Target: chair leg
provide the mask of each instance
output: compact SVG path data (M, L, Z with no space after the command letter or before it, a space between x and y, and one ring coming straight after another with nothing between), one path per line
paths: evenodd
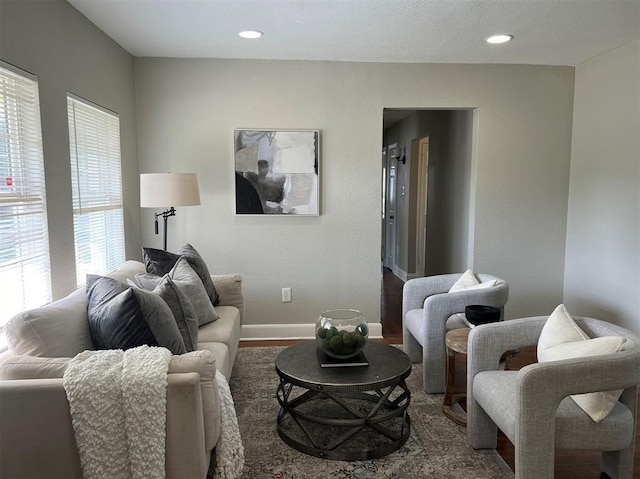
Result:
M554 479L555 444L553 439L546 441L537 440L533 441L516 440L515 445L515 479ZM522 444L528 442L528 444Z
M446 380L445 369L446 371L445 355L434 354L433 350L430 352L423 348L423 386L425 391L430 394L440 394L445 392Z
M412 363L417 363L422 361L422 347L419 343L407 329L403 328L403 349L406 354L410 357Z
M497 446L497 437L498 429L496 425L478 403L467 395L467 432L468 440L472 448L477 449L495 449Z

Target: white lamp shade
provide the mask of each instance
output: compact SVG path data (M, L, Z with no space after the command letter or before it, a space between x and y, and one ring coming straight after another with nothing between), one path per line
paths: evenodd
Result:
M200 200L197 173L152 173L152 174L140 174L140 207L164 207L201 205Z

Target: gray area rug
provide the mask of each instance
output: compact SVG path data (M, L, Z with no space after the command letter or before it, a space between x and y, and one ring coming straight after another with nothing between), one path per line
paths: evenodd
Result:
M422 364L414 364L411 375L406 379L412 395L409 408L411 420L411 434L405 445L399 450L379 459L352 462L325 460L301 453L291 448L280 439L276 427L276 418L279 408L276 396L278 380L274 365L276 357L283 348L262 347L258 348L239 348L230 383L245 452L244 478L313 479L343 478L358 479L388 478L487 479L514 478L509 468L494 450L474 451L467 443L465 428L458 426L444 416L441 409L442 395L429 395L422 390Z

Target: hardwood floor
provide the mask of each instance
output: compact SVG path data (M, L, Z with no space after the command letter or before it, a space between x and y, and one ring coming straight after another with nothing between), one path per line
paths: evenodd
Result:
M381 290L381 319L384 342L388 344L402 344L402 289L404 282L398 278L387 268L383 268L383 280ZM587 451L563 450L556 453L555 462L555 479L608 479L607 475L600 472L600 451ZM513 471L514 468L514 447L504 435L499 433L497 451ZM510 361L509 369L518 369L535 361L535 347L525 349L519 356ZM261 341L241 342L240 347L265 346L287 346L298 342L294 340L285 340L281 341ZM466 364L464 356L457 354L456 369L456 383L464 389L465 373ZM640 425L636 432L635 450L634 477L640 479Z

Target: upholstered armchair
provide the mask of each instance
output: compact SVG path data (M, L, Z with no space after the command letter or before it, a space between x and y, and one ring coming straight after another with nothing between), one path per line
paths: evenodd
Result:
M423 388L428 393L444 393L446 381L446 359L445 336L448 330L468 326L455 314L463 314L466 306L475 304L497 307L502 313L508 298L509 286L504 280L488 274L476 274L475 276L480 283L494 284L488 287L466 289L454 292L449 292L454 285L467 273L462 273L439 275L413 279L406 282L403 288L402 316L403 320L403 343L405 352L411 357L412 362L423 362Z
M538 344L548 316L512 320L479 326L470 331L468 348L467 395L467 430L470 443L474 449L496 448L498 427L515 446L515 478L520 479L548 479L554 477L554 455L556 449L583 449L602 450L602 470L612 478L631 479L633 475L634 443L636 424L636 385L640 383L640 339L630 331L606 322L589 318L571 318L588 337L604 341L623 337L623 346L613 353L599 353L580 357L569 355L572 359L552 359L526 366L519 371L499 371L499 360L504 351ZM575 402L585 398L584 392L623 390L618 400L610 400L611 412L607 413L606 401L596 401L600 410L597 423L591 413ZM579 342L564 345L574 347ZM575 400L569 395L581 395Z

